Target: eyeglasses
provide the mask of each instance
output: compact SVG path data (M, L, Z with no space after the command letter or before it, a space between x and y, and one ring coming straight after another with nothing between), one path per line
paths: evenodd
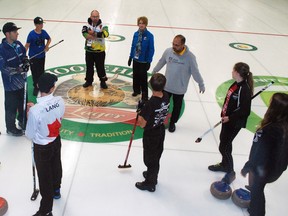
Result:
M90 16L93 18L99 18L99 16Z

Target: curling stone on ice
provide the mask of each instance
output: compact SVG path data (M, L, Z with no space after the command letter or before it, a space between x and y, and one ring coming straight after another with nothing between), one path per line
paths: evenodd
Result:
M231 196L233 203L239 207L244 208L248 208L250 203L251 197L251 195L249 191L241 188L239 189L238 189L234 191L233 190L232 197Z
M222 181L217 181L213 183L212 182L210 189L211 194L218 199L224 200L229 198L231 196L232 192L231 187L226 183Z
M0 197L0 216L2 216L7 212L8 208L8 204L6 200L7 199L5 199L2 197Z

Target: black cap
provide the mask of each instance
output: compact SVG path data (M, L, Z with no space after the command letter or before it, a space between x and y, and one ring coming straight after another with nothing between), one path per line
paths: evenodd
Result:
M7 22L6 25L5 23L2 29L2 30L4 34L8 32L15 31L16 31L22 27L17 27L14 23L10 22Z
M34 20L34 24L43 24L44 22L42 18L40 17L36 17Z
M45 93L49 93L50 89L55 86L55 84L58 79L56 75L49 73L45 73L41 75L38 81L38 87L40 91L40 92Z

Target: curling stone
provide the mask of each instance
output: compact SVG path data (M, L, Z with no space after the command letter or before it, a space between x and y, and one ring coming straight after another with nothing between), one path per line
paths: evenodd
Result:
M6 200L7 199L5 199L2 197L0 197L0 216L2 216L7 212L8 208L8 204Z
M222 181L217 181L213 183L212 182L210 189L211 194L218 199L225 200L229 198L231 196L232 192L231 187L226 183Z
M233 190L232 197L231 196L233 203L239 207L244 208L248 208L250 203L251 197L251 195L249 191L241 188L239 189L238 189L234 191Z

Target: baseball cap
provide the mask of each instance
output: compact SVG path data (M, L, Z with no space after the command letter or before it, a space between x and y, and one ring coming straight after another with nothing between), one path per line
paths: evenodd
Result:
M15 31L16 31L22 27L18 27L12 22L7 22L6 25L5 23L2 29L2 30L4 34L8 32Z
M34 20L34 24L43 24L44 22L42 18L40 17L36 17Z
M40 92L47 93L49 92L51 88L55 86L55 84L58 79L56 75L49 73L45 73L41 75L38 81L38 87L40 91Z

